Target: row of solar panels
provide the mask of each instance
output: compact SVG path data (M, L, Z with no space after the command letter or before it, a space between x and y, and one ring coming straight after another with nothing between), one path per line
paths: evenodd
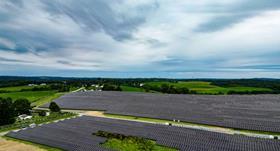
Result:
M161 145L176 148L183 151L189 150L196 151L214 151L258 151L280 151L280 142L276 140L254 138L238 135L231 135L218 133L171 126L161 125L128 121L118 120L103 118L84 116L73 119L66 120L55 123L48 124L33 128L16 132L9 133L8 136L16 138L30 141L67 150L94 150L98 151L109 150L104 148L99 144L105 142L106 138L99 137L92 134L100 130L115 133L131 136L136 136L154 140Z
M69 94L58 99L55 101L63 108L76 109L104 110L108 113L147 117L173 120L173 119L190 122L204 124L214 125L233 128L254 130L276 132L280 132L280 95L253 95L249 96L245 95L239 96L220 96L198 95L166 95L160 94L138 93L116 92L81 92Z

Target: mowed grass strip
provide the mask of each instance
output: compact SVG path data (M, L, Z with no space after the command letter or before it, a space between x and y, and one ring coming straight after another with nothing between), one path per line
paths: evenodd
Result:
M54 94L43 97L36 101L32 103L32 106L34 106L38 107L42 105L46 104L62 96L63 95L64 95L68 92L62 92L60 93L54 93Z
M180 82L176 83L170 82L148 82L144 84L146 84L159 87L164 84L171 85L172 85L175 87L181 88L184 87L189 89L190 90L198 92L196 93L205 94L203 93L210 94L216 94L221 93L225 94L229 92L230 91L242 92L251 91L272 91L271 89L265 88L247 87L240 86L238 87L222 87L214 85L211 85L211 82L195 81L190 81L188 82Z

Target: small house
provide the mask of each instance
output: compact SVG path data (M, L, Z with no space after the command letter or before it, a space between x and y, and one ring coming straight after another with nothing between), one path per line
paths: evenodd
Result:
M20 115L17 117L21 120L25 120L33 118L32 117L32 116L24 114Z

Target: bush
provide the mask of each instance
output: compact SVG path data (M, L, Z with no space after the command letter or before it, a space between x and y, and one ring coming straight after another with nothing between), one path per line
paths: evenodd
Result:
M46 112L42 110L38 112L39 116L46 116Z
M104 84L102 90L105 91L122 91L121 87L119 86L108 84Z
M54 102L51 102L49 106L50 111L53 112L60 112L61 110L59 106Z

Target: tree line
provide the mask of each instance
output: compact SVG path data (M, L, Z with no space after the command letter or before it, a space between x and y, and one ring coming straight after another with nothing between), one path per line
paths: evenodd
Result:
M170 94L196 94L196 91L189 90L188 88L184 87L175 87L174 85L164 84L160 85L162 86L154 86L146 84L146 85L143 86L144 90L145 89L146 92L152 91L150 90L154 91Z

